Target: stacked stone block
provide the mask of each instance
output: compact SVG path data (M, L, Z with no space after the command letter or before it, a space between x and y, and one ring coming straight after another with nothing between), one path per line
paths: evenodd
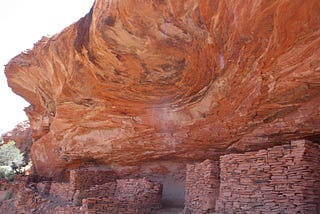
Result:
M82 170L71 171L72 178L69 183L48 182L32 183L27 184L23 182L19 186L19 190L17 196L12 204L8 203L4 204L6 211L9 210L10 206L14 206L13 213L28 213L69 214L77 213L81 214L88 213L131 213L150 213L154 210L161 208L162 190L162 185L152 182L146 178L138 179L126 179L116 180L114 174L111 172L87 169L83 170L90 173L85 175ZM80 185L81 181L85 182L83 186ZM93 174L98 176L93 178Z
M149 213L153 211L161 208L162 188L162 184L155 184L144 178L142 179L127 179L117 180L117 185L114 197L103 198L101 197L89 198L82 200L82 210L86 213L124 213L128 214L133 213Z
M304 202L302 206L302 210L309 213L316 211L320 214L320 145L309 143L307 142L303 145L305 145L305 152L303 162L304 167L305 166L309 166L304 170L303 177L304 187L305 187L303 191Z
M82 202L83 199L88 198L101 198L105 197L107 198L112 197L115 195L116 187L116 182L109 182L101 185L97 185L85 190L80 191L76 191L73 197L73 204L76 205L81 206Z
M80 210L80 207L78 206L74 206L68 205L66 206L59 206L54 208L54 210L50 211L47 212L50 214L84 214L84 212Z
M88 167L90 168L84 168L71 170L70 173L70 183L71 189L76 190L84 190L88 189L93 186L98 185L100 185L109 182L113 182L115 181L117 177L115 173L109 170L105 170L97 167L98 168L92 167Z
M148 207L144 207L138 206L133 202L129 202L125 200L121 200L116 198L88 198L90 199L85 199L83 200L83 204L81 210L82 211L87 214L106 213L112 213L133 214L148 214L152 213L152 208Z
M215 210L215 204L219 194L219 185L220 181L219 176L220 172L219 165L219 161L206 160L201 163L191 164L187 164L186 179L185 206L184 213L206 213Z
M70 176L69 189L67 188L65 189L69 191L67 199L72 201L74 205L81 206L82 199L87 198L91 196L101 196L105 191L105 195L113 194L114 190L115 183L117 176L113 171L108 170L97 167L90 167L86 168L75 169L70 171Z
M242 154L234 154L222 156L220 160L221 174L220 195L216 205L216 211L230 213L241 212L264 213L319 213L320 194L319 189L320 173L320 149L319 145L303 140L299 141L294 141L289 145L277 146L256 152L249 152Z
M163 188L161 184L156 184L152 182L145 178L141 178L143 179L121 179L117 180L117 185L115 194L115 198L126 201L131 201L141 207L148 207L152 209L157 209L161 208L162 191L162 187Z

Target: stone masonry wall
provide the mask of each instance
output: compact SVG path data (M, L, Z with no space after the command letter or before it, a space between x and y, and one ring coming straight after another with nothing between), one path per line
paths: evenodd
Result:
M187 165L186 178L185 206L184 213L204 213L215 210L215 204L219 194L219 183L220 185L219 175L220 171L219 166L219 161L206 160L202 163L190 164Z
M136 214L150 213L161 208L162 190L162 184L155 183L146 178L138 179L126 179L114 180L115 176L112 173L104 171L96 178L91 178L93 174L97 174L100 172L88 173L86 177L83 172L88 170L79 169L72 172L74 177L70 179L71 183L62 183L49 181L36 183L31 183L22 182L18 184L17 196L9 203L5 203L3 208L0 203L0 213L4 208L6 213L46 213L50 214L97 213L138 213ZM76 185L80 184L80 180L84 181L85 186L90 188L85 189ZM96 183L102 182L112 180L114 181L101 184L92 185ZM15 208L12 211L8 212L11 208ZM81 176L75 176L79 174ZM92 179L91 183L89 180Z
M102 169L98 167L97 168L91 167L90 168L86 168L76 169L70 171L70 185L73 190L83 190L88 189L93 186L103 184L109 182L115 181L117 177L115 173L109 170Z
M82 204L82 200L86 198L107 198L114 197L116 190L116 182L109 182L101 185L97 185L85 190L80 191L78 190L77 190L73 197L73 204L76 205L80 206Z
M106 213L113 213L134 214L148 214L152 213L153 208L146 206L142 206L138 205L133 202L128 202L128 201L115 198L89 198L83 200L83 204L80 210L87 214Z
M161 200L162 192L162 185L160 184L156 184L151 182L147 179L145 178L141 178L143 179L121 179L117 180L117 185L115 195L116 198L131 201L135 201L136 203L143 204L146 202L150 205L154 204L155 207L158 207Z
M149 213L153 210L161 209L162 188L162 184L155 184L144 178L142 179L125 179L117 180L117 184L116 191L114 197L96 198L98 197L84 199L82 202L82 210L88 213L140 213Z
M48 214L85 214L84 212L80 210L80 207L76 206L66 205L68 206L58 206L54 208L51 212L48 212Z
M75 169L70 171L70 176L69 183L52 182L50 188L50 195L54 196L57 198L61 199L66 202L71 202L76 205L80 206L82 199L92 196L101 196L103 191L105 191L107 196L110 191L114 194L115 184L116 177L117 177L115 173L109 170L103 169L99 167L89 167L87 168L83 168ZM38 185L41 192L43 192L43 184L39 183ZM109 185L103 185L106 183L110 183L114 183Z
M308 213L316 212L319 213L320 211L320 145L316 144L308 143L308 141L306 141L304 145L305 145L305 152L303 162L303 166L309 166L304 168L302 176L304 184L304 186L303 195L304 199L301 205L302 210L303 210Z
M135 214L150 214L150 208L145 208L138 206L132 202L121 200L114 198L89 198L83 200L81 210L82 211L87 214L106 213L116 213Z
M233 154L222 156L220 160L221 174L220 195L216 205L216 211L228 213L242 212L263 213L317 213L320 209L320 146L305 140L294 141L288 145L277 146L256 152L249 152L242 154Z

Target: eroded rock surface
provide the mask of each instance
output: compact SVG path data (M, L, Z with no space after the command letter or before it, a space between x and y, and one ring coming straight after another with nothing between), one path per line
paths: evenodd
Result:
M281 142L287 142L294 139L320 135L320 17L320 4L319 0L299 1L266 0L226 1L200 0L128 1L97 0L88 15L51 38L44 38L35 45L33 49L12 59L5 68L9 86L31 104L27 111L35 142L32 147L33 162L39 174L53 176L59 174L63 168L78 166L86 162L95 162L102 164L136 165L146 161L171 160L203 160L224 153L262 148Z

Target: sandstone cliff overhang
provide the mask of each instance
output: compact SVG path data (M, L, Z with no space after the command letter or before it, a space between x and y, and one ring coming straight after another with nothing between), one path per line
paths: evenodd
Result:
M130 165L147 161L204 159L210 156L237 151L244 151L267 147L273 144L299 138L316 138L320 133L320 2L316 0L301 1L263 0L259 1L191 0L146 1L130 0L125 1L97 0L88 15L53 37L40 40L33 49L12 59L6 67L7 82L13 91L26 99L31 105L26 111L30 121L35 142L31 148L34 164L40 174L51 176L65 168L89 162Z

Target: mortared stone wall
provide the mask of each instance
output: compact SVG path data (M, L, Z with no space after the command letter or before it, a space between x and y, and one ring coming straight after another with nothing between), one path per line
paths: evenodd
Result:
M219 187L220 181L219 176L220 172L219 165L219 161L207 160L201 163L191 164L187 164L186 175L185 205L184 212L187 213L204 213L215 210L215 204L219 194Z
M304 140L292 141L290 145L277 146L255 152L249 152L242 154L233 154L222 156L220 160L221 171L220 194L216 206L216 211L228 213L242 212L265 213L319 213L320 207L320 146L309 141Z
M152 182L145 178L140 179L123 179L117 180L115 195L112 197L99 197L89 198L83 199L82 204L82 210L86 213L140 213L138 214L146 213L150 213L161 208L162 188L162 184L156 184Z

